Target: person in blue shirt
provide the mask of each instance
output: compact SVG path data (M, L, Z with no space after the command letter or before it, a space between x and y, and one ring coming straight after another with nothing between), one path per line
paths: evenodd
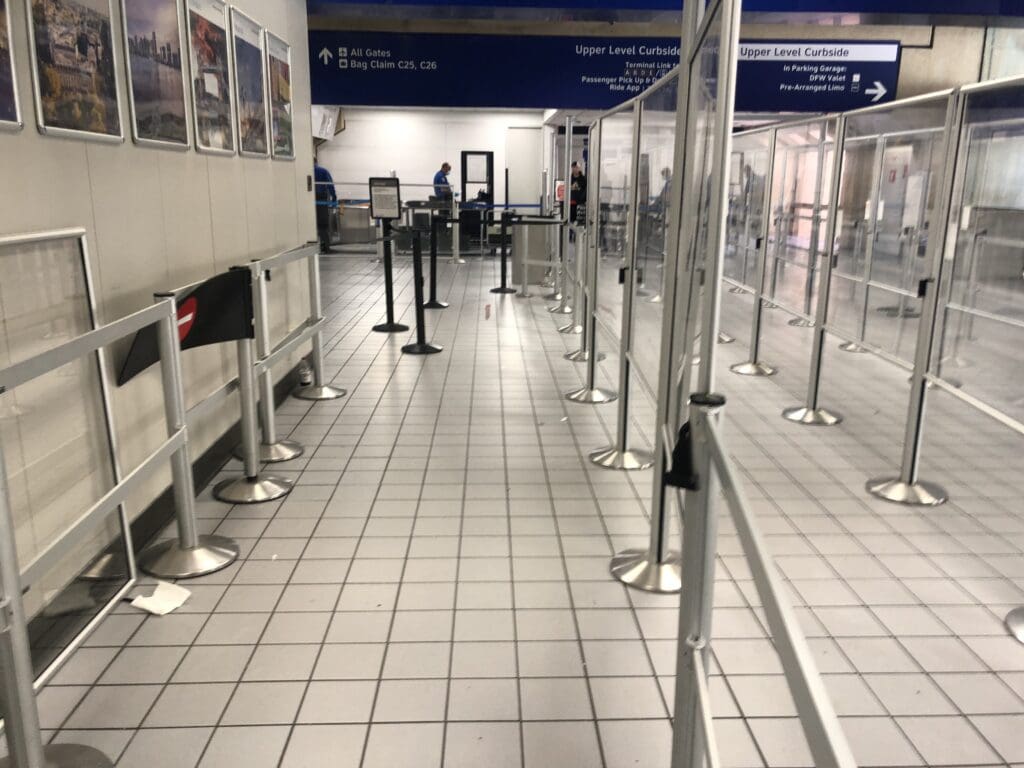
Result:
M332 253L330 246L330 231L329 222L331 209L337 205L337 197L332 176L328 170L314 161L314 171L317 230L321 253Z
M439 170L435 174L433 180L435 198L444 199L451 199L452 195L451 187L448 178L448 174L451 170L451 166L448 162L444 162Z

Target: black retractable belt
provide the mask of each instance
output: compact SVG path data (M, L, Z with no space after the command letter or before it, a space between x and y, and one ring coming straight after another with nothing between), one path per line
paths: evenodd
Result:
M426 342L425 316L423 304L423 284L422 253L421 234L419 230L413 230L413 265L416 320L416 342L402 346L402 352L407 354L418 355L436 354L442 351L442 347Z
M409 331L409 326L395 322L394 313L394 304L393 283L391 221L384 219L382 228L384 259L386 306L387 319L385 323L375 325L372 330L378 332L388 333Z
M500 286L490 289L490 293L500 294L515 293L516 289L509 287L507 283L507 254L509 225L511 218L511 213L507 211L503 211L501 215L500 226L500 277L501 279Z
M430 299L423 305L425 309L444 309L450 305L446 302L437 300L437 275L438 233L439 224L444 224L445 220L442 216L431 215L430 247Z

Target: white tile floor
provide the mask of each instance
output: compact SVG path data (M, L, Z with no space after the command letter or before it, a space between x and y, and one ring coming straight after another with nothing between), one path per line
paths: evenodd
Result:
M561 393L578 385L583 369L560 356L577 338L558 334L543 301L491 295L495 264L442 265L442 294L452 308L429 316L432 336L446 351L423 359L399 354L405 339L370 332L382 314L381 267L364 258L324 259L329 367L349 397L316 405L290 400L280 410L280 429L308 447L303 458L274 468L298 483L283 503L230 507L201 496L202 528L236 537L246 557L223 572L187 583L194 596L172 616L145 618L127 608L111 616L39 697L48 738L94 743L125 766L190 766L587 768L668 765L677 599L627 591L606 575L612 552L645 542L651 473L621 474L590 466L585 454L609 440L616 407L567 404ZM1024 649L1006 637L999 622L1007 607L1024 602L1024 518L1020 509L1022 452L984 420L935 400L924 467L954 494L950 505L925 511L893 507L863 494L864 478L895 467L904 401L900 372L867 356L829 370L825 392L849 417L841 428L815 431L782 422L777 412L795 401L805 360L800 344L773 327L768 350L794 377L754 381L724 374L730 445L861 766L1006 766L1024 763ZM724 766L812 766L733 528L723 519L717 580L712 695ZM409 269L397 269L400 314L411 320ZM649 434L652 410L637 397L637 428ZM719 348L723 365L746 357L737 343ZM725 322L746 323L743 309L729 302ZM616 356L610 354L601 375L614 385Z

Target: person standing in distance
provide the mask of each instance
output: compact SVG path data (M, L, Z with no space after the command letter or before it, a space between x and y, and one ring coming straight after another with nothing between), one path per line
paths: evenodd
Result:
M337 206L337 197L333 179L329 171L314 160L314 184L316 207L316 224L321 253L332 253L333 251L330 247L330 211Z
M452 195L452 190L448 178L448 174L451 170L451 165L447 162L443 162L440 169L436 172L433 179L434 191L434 196L440 199L451 199Z
M574 224L577 220L577 213L580 205L586 206L587 198L587 179L578 162L573 162L571 166L570 197L570 222Z

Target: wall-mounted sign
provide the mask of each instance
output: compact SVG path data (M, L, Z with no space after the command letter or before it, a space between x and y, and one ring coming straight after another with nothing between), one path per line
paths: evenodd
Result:
M234 58L236 93L236 106L240 153L247 155L266 155L269 150L268 143L267 112L264 73L264 58L265 54L262 30L258 24L236 8L231 8L232 46Z
M310 62L313 103L355 106L418 106L607 109L641 92L679 63L679 39L539 36L411 34L343 31L310 31Z
M220 0L187 0L187 15L189 31L189 47L196 140L196 146L200 151L232 155L235 150L231 72L227 27L226 5Z
M820 112L843 111L894 100L898 81L900 62L900 45L896 42L816 41L758 41L741 41L737 73L736 110L743 112Z

